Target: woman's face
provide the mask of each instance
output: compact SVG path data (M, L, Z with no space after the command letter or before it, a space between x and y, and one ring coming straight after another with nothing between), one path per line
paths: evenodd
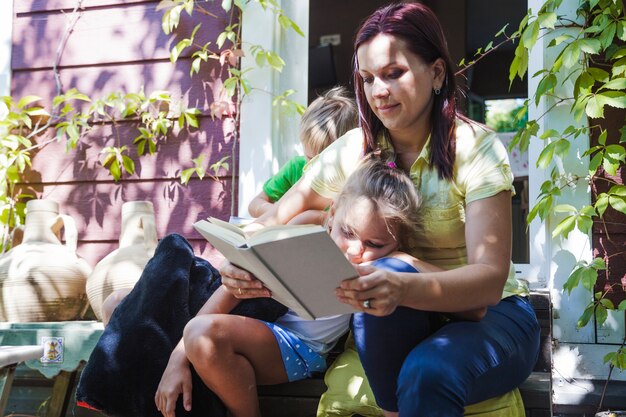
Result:
M418 134L430 131L430 114L432 110L434 89L441 88L446 66L440 58L431 64L427 64L418 56L412 53L404 40L387 34L380 34L358 47L357 54L359 73L363 80L364 90L368 102L372 110L392 135L405 133Z
M330 235L346 256L353 263L360 263L372 261L385 256L398 249L398 244L394 236L397 230L391 230L376 209L373 203L368 199L357 199L333 211L329 220Z

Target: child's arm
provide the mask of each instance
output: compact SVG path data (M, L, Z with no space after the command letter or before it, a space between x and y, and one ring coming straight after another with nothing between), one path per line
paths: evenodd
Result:
M191 394L192 390L190 364L186 356L183 339L181 339L171 354L167 365L164 371L155 395L155 404L162 414L167 417L174 416L174 411L178 398L182 393L183 399L183 405L186 410L190 412L192 403ZM223 314L228 313L241 302L222 287L224 286L220 286L205 303L202 308L198 311L197 315L210 314Z
M444 271L444 269L420 260L406 253L397 251L388 256L399 259L411 265L419 271L422 272L435 272ZM487 307L482 307L471 310L449 314L452 316L461 320L480 321L485 315L487 311Z
M205 303L202 308L198 311L197 315L208 314L227 314L238 305L241 301L226 291L223 285L217 289Z
M253 217L259 217L264 214L271 209L274 205L274 204L263 190L258 195L254 197L252 201L249 203L248 210L249 214Z
M327 211L321 210L308 210L304 212L297 215L288 222L288 224L309 224L324 225L326 221Z

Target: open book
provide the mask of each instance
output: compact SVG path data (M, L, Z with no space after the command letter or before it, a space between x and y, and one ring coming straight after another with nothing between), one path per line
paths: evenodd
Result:
M323 227L314 225L291 225L273 226L261 229L248 238L239 227L214 218L195 222L194 228L233 264L248 271L257 277L272 293L272 297L294 311L302 318L313 319L325 316L355 312L349 305L339 302L335 296L334 291L342 280L358 277L358 273L334 242Z

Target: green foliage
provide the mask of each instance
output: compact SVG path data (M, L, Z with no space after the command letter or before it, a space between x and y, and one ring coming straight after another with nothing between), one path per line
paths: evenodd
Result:
M249 80L249 75L252 71L269 66L274 71L281 72L286 63L280 55L257 44L249 45L248 49L254 60L256 68L241 69L239 59L244 55L242 47L241 26L238 22L241 15L248 3L241 0L222 0L221 5L222 9L229 14L229 20L215 40L200 44L195 42L196 35L201 29L201 24L196 25L188 38L184 38L174 45L170 52L170 61L175 62L186 53L190 54L191 60L190 75L199 74L203 65L212 60L217 60L227 71L228 77L223 84L223 99L210 104L212 118L234 117L237 127L239 124L240 111L231 111L231 107L239 108L243 99L253 91L254 87ZM173 33L179 25L184 12L190 15L195 12L211 15L199 1L187 0L163 0L159 2L158 9L163 10L162 25L163 31L167 34ZM303 32L290 18L285 15L283 10L275 0L254 0L266 11L274 14L282 30L293 31L303 37ZM274 95L273 104L288 114L304 113L305 107L287 98L296 91L290 89L280 94ZM194 166L183 170L181 174L181 182L186 185L194 174L203 179L207 171L203 166L204 157L201 155L192 159ZM140 134L135 140L141 152L153 152L155 140L153 133L155 129L140 129ZM219 170L230 168L225 158L209 167L213 173L212 178L217 179ZM179 117L179 123L184 117L190 125L194 125L196 113L185 113ZM234 131L235 140L238 141L238 131ZM168 128L163 121L163 130ZM232 160L236 159L233 153Z
M146 95L143 91L127 93L114 92L96 100L74 89L55 96L47 110L38 96L27 96L17 100L11 97L1 97L0 105L0 253L10 248L9 238L12 230L24 221L25 201L35 196L19 194L17 186L31 163L31 153L54 141L64 142L67 152L72 151L87 134L105 123L112 124L115 132L120 120L128 120L138 127L132 145L108 144L101 151L100 162L115 181L134 175L137 158L157 153L160 144L176 131L198 128L201 110L178 103L175 107L170 92L156 91ZM232 111L231 106L238 108L244 96L254 89L247 77L252 68L242 71L238 60L243 56L239 17L249 1L237 0L223 0L220 5L229 15L229 20L217 38L203 44L197 44L196 36L202 29L202 25L196 25L189 36L177 42L170 51L170 59L173 63L188 55L191 60L190 76L200 73L203 65L213 60L225 67L229 76L224 82L224 95L231 103L220 99L210 105L212 117L234 117L238 126L239 111ZM185 14L200 13L210 16L221 22L221 18L201 6L203 2L192 0L162 0L157 6L157 10L163 10L162 29L167 35L173 35ZM213 180L221 182L219 173L230 170L227 156L205 168L204 154L192 159L193 167L181 170L181 182L186 185L194 174L202 180L208 174ZM276 53L253 44L250 49L258 69L267 66L280 73L286 62ZM304 36L300 29L284 12L274 0L255 0L265 10L274 14L282 29ZM274 97L274 104L285 111L303 113L304 107L288 99L294 91L288 90Z
M527 105L520 105L508 111L503 111L487 110L485 118L485 124L497 132L516 132L525 127L528 120L528 110Z
M559 15L560 0L547 0L536 14L530 10L512 37L517 41L515 56L510 66L509 77L511 83L515 77L524 77L527 71L529 50L544 36L551 35L547 48L554 51L555 60L552 66L532 75L539 80L531 98L535 104L544 103L548 113L558 105L568 105L577 123L562 128L539 131L539 120L529 120L512 141L524 150L532 139L545 142L536 162L537 168L550 171L550 178L542 184L539 196L529 213L528 223L537 217L544 221L553 216L558 222L551 232L554 239L567 239L574 230L589 234L594 223L605 225L604 217L609 207L626 216L626 186L604 175L615 176L625 167L626 150L623 144L626 139L626 127L621 127L619 144L607 144L609 133L593 121L604 118L607 107L626 109L626 48L622 46L626 38L626 17L623 3L611 0L579 0L577 21L565 20ZM599 271L607 271L607 254L601 254L591 262L579 261L572 271L563 287L568 295L580 287L593 294L578 321L578 327L584 327L594 319L599 326L605 322L610 310L626 311L626 299L616 307L607 297L612 288L596 291ZM598 138L598 144L590 148L580 156L589 159L588 176L583 177L570 174L564 170L562 161L570 154L573 144L581 135L585 136L593 134ZM609 182L609 191L596 194L592 204L576 206L560 203L563 188L574 185L591 186L597 181ZM615 352L610 353L603 359L613 368L626 369L626 352L623 345ZM552 31L564 27L569 28L554 37Z

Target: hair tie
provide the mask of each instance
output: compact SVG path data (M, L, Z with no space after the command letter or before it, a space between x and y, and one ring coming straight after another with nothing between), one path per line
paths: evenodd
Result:
M387 164L389 167L394 169L398 167L397 166L395 162L393 161L389 162Z

